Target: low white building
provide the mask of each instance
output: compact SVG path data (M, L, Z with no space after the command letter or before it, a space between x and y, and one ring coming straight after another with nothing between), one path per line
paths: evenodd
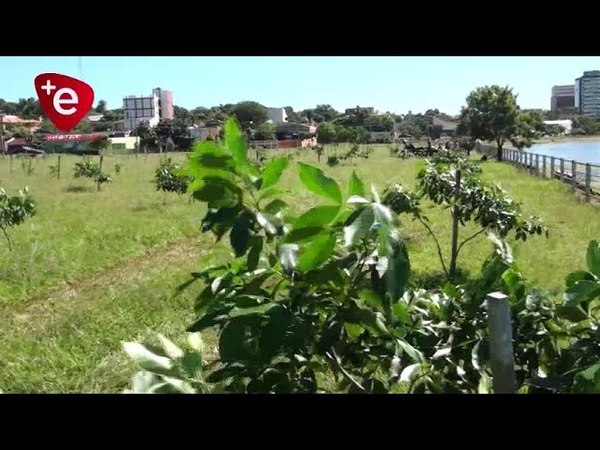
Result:
M571 132L572 128L572 120L564 119L566 120L554 120L544 121L545 126L546 125L557 125L561 126L566 129L565 130L565 134L569 134Z
M110 147L112 151L119 150L135 150L139 145L139 137L129 136L125 137L109 137Z

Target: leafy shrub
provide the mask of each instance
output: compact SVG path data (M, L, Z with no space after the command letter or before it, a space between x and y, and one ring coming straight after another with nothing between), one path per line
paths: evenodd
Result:
M331 167L338 165L340 163L340 159L338 156L334 155L329 155L327 159L327 165Z
M0 228L6 240L9 250L12 251L12 245L8 234L7 229L21 224L34 215L36 211L35 205L29 194L26 186L23 190L19 191L18 196L9 196L3 188L0 188Z
M186 192L191 179L192 178L181 173L181 166L174 163L170 157L161 159L158 167L155 172L155 182L157 190L161 190L167 192L174 192L178 194L182 194Z
M99 191L102 184L111 182L112 180L109 175L102 172L100 164L84 156L82 160L76 163L74 169L74 177L77 178L83 177L92 179L97 185Z
M397 213L409 213L424 226L434 240L442 268L448 277L456 276L458 255L463 246L485 232L495 232L503 239L514 230L516 239L527 241L527 235L549 234L538 217L531 217L526 220L522 218L519 205L512 200L500 186L488 183L479 177L481 167L456 154L441 154L427 161L425 168L418 173L418 194L412 194L399 185L389 186L384 191L384 203L392 208ZM454 223L452 242L456 243L451 250L449 266L446 266L439 241L429 225L427 217L423 215L418 204L421 198L426 198L436 204L449 209L451 218ZM477 232L458 243L458 225L464 226L470 220L481 226Z

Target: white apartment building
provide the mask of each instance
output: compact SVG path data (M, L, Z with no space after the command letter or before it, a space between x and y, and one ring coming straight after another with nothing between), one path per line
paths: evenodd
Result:
M142 123L146 123L151 127L155 127L161 119L173 119L174 115L172 96L172 92L157 88L152 91L152 95L148 96L136 96L132 95L128 96L123 99L124 124L124 130L132 130Z

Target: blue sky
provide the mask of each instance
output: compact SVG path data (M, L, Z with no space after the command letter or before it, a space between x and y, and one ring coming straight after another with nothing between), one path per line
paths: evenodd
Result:
M36 75L43 72L56 72L82 79L94 87L96 100L105 99L110 108L121 107L123 95L149 95L154 86L172 90L175 104L189 109L199 106L210 106L247 100L255 100L267 106L291 106L298 110L321 104L330 104L338 110L356 106L372 106L381 112L390 111L398 113L421 112L436 107L449 114L458 114L469 92L477 86L493 84L510 85L519 95L519 104L524 108L549 108L551 87L556 84L570 84L586 70L600 70L600 57L80 57L0 57L0 98L11 101L24 97L36 97L33 82Z

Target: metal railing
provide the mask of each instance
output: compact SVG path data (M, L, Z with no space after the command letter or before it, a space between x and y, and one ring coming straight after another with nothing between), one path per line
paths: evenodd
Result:
M538 154L514 149L503 149L503 160L527 171L534 176L557 179L562 181L571 185L572 189L582 191L585 195L586 202L593 197L600 197L600 165L591 163L584 163L573 160L551 156ZM489 146L481 146L479 152L490 157L496 157L496 148Z

